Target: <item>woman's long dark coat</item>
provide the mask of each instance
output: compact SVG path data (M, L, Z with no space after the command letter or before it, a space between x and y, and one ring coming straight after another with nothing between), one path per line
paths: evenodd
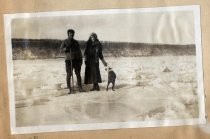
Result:
M101 77L99 66L99 59L103 60L102 47L102 46L98 39L97 41L93 42L89 39L87 42L85 52L84 52L86 68L85 66L85 76L84 83L87 84L100 83L102 82Z

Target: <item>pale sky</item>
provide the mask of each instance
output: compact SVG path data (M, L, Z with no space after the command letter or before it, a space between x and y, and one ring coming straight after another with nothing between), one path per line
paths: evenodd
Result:
M75 39L80 40L87 40L91 32L95 32L98 36L99 40L106 41L136 42L149 43L156 43L179 44L190 44L195 43L194 24L194 19L193 12L187 11L178 11L174 12L166 12L134 13L124 14L126 13L120 13L97 15L85 15L75 16L43 17L37 17L25 18L13 19L12 24L12 38L18 38L41 39L63 39L67 38L67 29L71 28L75 30Z

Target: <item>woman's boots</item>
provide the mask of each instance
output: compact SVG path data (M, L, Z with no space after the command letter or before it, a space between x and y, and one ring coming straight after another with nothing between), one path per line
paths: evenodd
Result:
M94 90L99 91L100 91L100 89L98 83L94 83L93 86L93 88L89 91L96 91Z

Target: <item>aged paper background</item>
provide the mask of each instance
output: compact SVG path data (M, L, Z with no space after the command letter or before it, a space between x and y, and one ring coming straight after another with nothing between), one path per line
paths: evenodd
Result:
M210 124L205 126L190 126L172 127L150 128L127 129L107 130L88 131L72 132L44 133L40 134L20 135L10 135L9 118L9 106L8 102L6 69L5 48L3 20L3 14L9 13L30 12L60 11L74 10L93 9L128 8L158 7L165 6L194 5L201 5L201 20L202 40L203 52L204 74L204 81L205 91L207 98L207 102L206 104L208 116L210 113L210 86L208 86L210 79L210 60L210 55L207 54L210 50L209 43L210 32L209 28L210 24L210 1L206 0L184 0L180 1L176 0L155 0L157 1L149 0L120 0L107 0L105 1L89 0L82 1L82 0L75 1L71 0L61 0L57 1L41 0L11 0L3 1L5 0L0 0L0 10L1 14L0 23L0 30L1 34L0 39L0 139L10 139L8 138L17 139L56 139L60 138L67 139L71 138L76 139L117 139L117 138L124 139L129 138L133 139L138 138L155 138L160 139L167 138L167 139L174 138L181 139L179 138L202 139L206 139L210 137Z

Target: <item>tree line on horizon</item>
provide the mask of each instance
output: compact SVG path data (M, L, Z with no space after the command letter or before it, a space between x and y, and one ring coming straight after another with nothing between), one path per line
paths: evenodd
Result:
M167 55L178 56L191 55L195 55L196 51L195 48L195 44L178 45L170 44L159 44L145 43L123 42L101 41L101 43L103 47L103 53L105 57L129 57L150 56L162 56ZM23 59L55 59L59 54L59 49L62 42L62 40L52 39L12 39L12 50L13 58L14 60ZM86 46L86 41L80 40L78 41L83 54Z

